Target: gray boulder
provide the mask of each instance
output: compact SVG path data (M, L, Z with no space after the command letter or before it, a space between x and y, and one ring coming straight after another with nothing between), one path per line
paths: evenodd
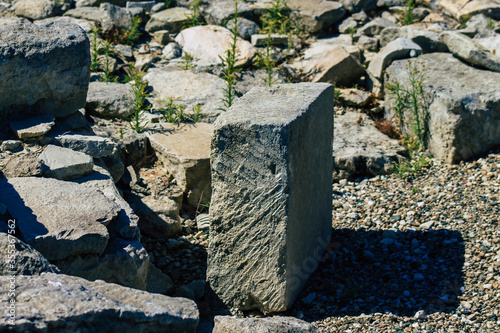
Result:
M226 316L215 316L214 321L214 328L212 333L231 333L235 332L244 333L267 333L271 332L276 333L319 333L319 330L315 327L307 322L291 317L286 317L276 316L264 318L242 318Z
M182 7L174 7L159 12L152 15L150 19L147 23L145 29L150 33L162 30L168 30L172 33L176 33L180 31L185 23L187 22L191 12L189 9Z
M227 306L243 310L258 308L265 313L283 311L291 306L309 276L315 269L330 238L332 206L331 200L333 119L333 87L329 84L302 83L278 85L271 88L254 88L217 119L211 141L212 194L210 210L211 221L208 254L207 280L214 291Z
M84 107L87 93L90 74L90 52L89 41L86 34L79 26L62 21L38 25L32 24L16 24L0 28L0 52L3 56L0 65L0 77L4 78L0 81L0 115L30 107L42 113L50 114L56 117L66 116Z
M490 53L487 49L477 42L464 35L454 32L443 32L441 35L442 40L447 46L450 52L459 58L473 65L488 69L496 72L500 72L500 57Z
M42 176L42 163L38 157L34 154L21 154L23 155L16 156L10 160L8 162L2 170L5 177L13 178L17 177L21 177Z
M117 146L114 142L109 139L102 137L84 133L70 132L57 135L53 138L53 143L63 147L71 149L75 151L81 152L91 156L95 158L98 158L112 155Z
M40 274L43 272L58 273L59 271L57 267L53 265L40 253L27 244L15 237L6 233L0 232L0 253L1 257L0 264L0 275L35 275Z
M100 5L101 17L101 26L104 32L110 31L115 27L122 29L127 29L131 28L132 24L132 16L129 10L118 6L107 3L103 3Z
M78 332L83 331L120 332L195 332L199 319L199 314L195 303L190 300L149 293L108 283L102 281L90 282L81 278L61 274L45 273L38 276L17 276L16 281L16 313L11 323L11 317L4 315L0 320L0 330L9 330L14 323L16 329L33 332ZM6 303L9 299L8 288L1 288L1 297ZM6 286L10 282L9 277L0 277L1 284Z
M238 18L238 35L242 38L246 40L249 40L253 34L257 34L258 33L260 28L257 23L254 22L248 19L241 17L243 18ZM226 27L227 29L232 31L232 30L234 26L234 19L232 19L227 22Z
M141 198L135 196L132 207L140 218L138 226L142 234L144 234L154 238L168 238L182 230L179 214L179 208L176 202L166 197L156 198L153 196L148 196Z
M72 17L78 19L84 19L91 22L97 23L101 24L102 16L103 12L97 7L81 7L77 8L71 9L65 12L63 16L65 16Z
M207 8L203 10L203 15L207 23L213 25L222 25L223 22L226 22L234 17L235 5L233 0L223 0L211 2ZM248 17L252 15L252 11L250 7L247 3L239 1L237 5L238 19L245 17Z
M10 213L18 222L18 227L24 241L39 251L49 260L56 260L83 253L102 253L108 244L109 235L106 225L116 218L119 212L119 207L101 193L75 183L45 178L24 177L20 178L0 179L0 200L7 206Z
M428 119L429 149L436 159L449 163L455 163L472 158L487 152L500 144L500 120L499 113L500 93L498 86L500 79L500 73L477 69L469 66L449 54L441 53L433 53L420 56L417 60L425 67L423 79L424 100L428 101L427 106ZM385 82L390 83L397 81L406 88L409 84L408 65L408 60L395 61L386 70L386 77ZM394 96L386 94L386 118L391 119L394 115L392 108Z
M399 38L404 38L409 39L420 46L424 53L437 52L447 52L448 50L447 46L441 41L440 37L440 33L433 31L425 29L418 28L410 26L405 26L401 27L390 27L383 29L379 36L380 40L380 46L385 47L389 43Z
M334 1L312 0L305 1L301 0L288 0L287 3L292 10L292 16L298 19L298 25L305 29L308 32L312 34L318 32L322 29L333 25L341 21L346 12L345 7L339 2Z
M384 29L388 27L396 27L395 23L387 19L381 18L375 18L375 19L364 25L359 29L358 29L357 33L361 35L366 35L371 37L379 35L382 31Z
M365 114L354 112L348 112L343 115L335 115L333 152L334 164L334 180L336 181L354 176L370 176L383 175L389 173L390 164L399 160L406 149L396 140L389 138L378 130L371 119Z
M43 162L43 172L46 177L55 178L61 180L68 180L80 178L89 174L92 173L93 167L93 160L91 156L65 148L52 145L48 145L39 157Z
M102 117L116 117L126 119L131 115L133 111L132 108L134 100L131 90L131 86L128 84L109 82L90 82L85 109L90 113Z
M399 38L389 43L377 53L373 59L371 60L367 70L369 74L370 74L380 80L383 76L383 72L386 67L390 61L398 59L402 59L411 57L415 57L421 54L422 50L420 46L410 40L410 39Z
M56 10L55 1L49 0L40 0L36 1L30 0L19 0L15 2L13 7L14 11L17 16L27 18L31 20L37 20L46 18L54 15Z

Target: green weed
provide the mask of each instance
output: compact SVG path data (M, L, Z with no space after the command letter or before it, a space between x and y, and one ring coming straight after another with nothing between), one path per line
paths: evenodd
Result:
M421 173L431 165L431 160L430 158L415 151L410 151L410 159L400 159L395 163L391 164L390 171L395 173L398 177L404 179L411 175L416 175Z
M97 27L92 26L92 33L90 43L91 62L90 69L91 72L98 72L100 68L101 64L101 60L99 54L99 52L102 46L102 44L99 38L99 31Z
M274 0L272 6L268 8L266 13L262 16L262 32L272 33L287 34L291 31L291 21L289 15L290 9L287 4L285 0Z
M187 20L183 25L183 29L185 29L191 27L202 25L204 22L199 12L199 8L201 3L201 0L194 0L191 6L191 11L190 15L187 16Z
M264 80L265 85L270 87L276 82L273 78L273 70L276 66L276 62L271 51L271 34L268 30L266 41L266 46L264 52L257 52L257 66L261 67L265 69L267 74L266 78Z
M400 22L404 25L409 25L413 24L416 20L413 11L415 9L416 5L415 0L408 0L405 6L403 14L400 19Z
M143 118L145 118L145 114L150 108L147 104L147 97L150 95L147 91L147 81L143 79L144 72L138 71L131 71L128 78L134 78L133 83L130 89L133 95L134 101L132 107L132 115L130 118L130 124L132 129L139 133L143 132L148 124L148 120Z
M180 68L184 70L189 70L193 68L193 64L192 63L194 59L194 57L190 54L186 52L184 52L184 64L180 65Z
M107 41L105 41L104 46L104 72L101 76L101 80L104 82L115 82L119 81L117 76L113 74L112 63L111 54L112 52L111 47L111 43Z
M133 17L132 18L132 24L131 28L124 31L123 34L122 41L127 45L131 46L135 45L141 36L141 33L139 29L141 22L142 24L142 20L139 16L135 16Z

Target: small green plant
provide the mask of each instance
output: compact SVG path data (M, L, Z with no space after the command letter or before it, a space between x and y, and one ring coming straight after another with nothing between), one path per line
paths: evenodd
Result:
M131 46L135 45L141 36L141 33L139 29L141 22L142 24L142 20L139 16L135 16L133 17L132 18L132 26L128 29L123 32L123 36L122 39L125 44Z
M118 78L117 76L113 74L112 64L111 53L111 43L107 41L105 41L104 46L104 72L101 76L101 80L104 82L115 82L119 79Z
M340 102L341 90L339 89L334 87L334 103L335 105L340 104Z
M460 23L457 28L458 29L464 29L466 26L468 21L471 19L472 15L468 14L464 15L460 18Z
M147 104L147 97L150 95L147 91L147 81L143 79L144 72L137 72L136 70L134 74L129 74L129 76L133 76L134 79L132 84L130 90L133 96L134 101L132 107L132 114L130 118L130 124L132 129L139 133L143 132L148 124L148 120L145 117L145 112L151 108Z
M203 24L203 21L199 12L199 8L200 6L201 0L193 0L193 2L191 6L191 11L190 15L187 16L187 20L183 25L183 29L185 29L191 27L198 26Z
M197 123L203 116L201 113L201 107L199 103L192 107L192 112L193 110L192 116L190 116L191 120L195 123Z
M92 26L92 33L90 43L91 60L90 71L93 72L98 72L100 68L101 64L101 61L99 53L101 48L102 44L99 38L99 31L97 27Z
M228 50L226 50L225 55L220 57L222 64L222 70L223 78L226 84L225 88L223 89L224 95L223 101L224 107L220 110L226 111L232 106L236 98L236 95L234 89L237 80L237 76L236 74L237 70L236 65L238 50L237 51L238 29L238 13L237 8L238 4L238 0L235 0L234 3L235 7L234 12L234 23L231 32L232 37L230 46Z
M184 64L180 66L183 70L189 70L194 67L193 66L192 62L194 59L194 57L190 54L186 52L184 52Z
M263 32L284 34L288 34L291 29L290 18L288 14L290 10L285 0L274 0L273 4L268 8L266 13L262 17L262 30Z
M354 40L354 38L357 31L357 27L350 27L348 30L349 34L351 38L351 40L355 41Z
M493 30L495 29L496 23L492 18L488 17L487 20L488 25L488 29Z
M265 85L270 87L276 82L273 78L273 70L276 66L276 62L271 52L271 34L268 30L266 41L266 46L264 52L257 52L257 65L265 69L267 74L266 78L264 80Z
M425 73L425 65L416 61L409 61L407 67L409 84L406 86L396 81L391 83L386 86L389 94L393 96L395 100L394 109L398 127L401 133L407 133L408 140L412 141L413 150L420 150L425 148L427 139L428 131L427 127L428 121L427 103L425 100L424 81Z
M195 123L199 121L203 116L201 113L201 108L200 104L197 104L192 107L192 114L187 114L185 111L185 106L177 102L181 100L178 98L170 97L165 101L163 101L163 107L159 111L163 116L166 122L179 124L182 122L191 122Z
M119 138L122 139L123 139L124 129L121 127L120 126L119 133Z
M400 159L396 162L391 164L390 171L395 173L398 177L403 179L409 177L407 176L419 174L425 169L431 165L431 159L428 157L418 152L409 150L410 154L409 159Z
M403 25L409 25L414 24L416 20L413 11L415 9L416 3L415 5L415 0L408 0L406 3L403 13L400 20Z

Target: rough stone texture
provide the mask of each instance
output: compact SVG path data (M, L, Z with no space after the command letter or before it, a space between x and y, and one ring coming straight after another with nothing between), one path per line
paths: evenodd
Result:
M379 131L375 126L373 121L365 114L354 112L348 112L343 115L335 115L334 135L335 139L333 145L334 171L334 180L344 179L355 175L362 176L373 176L387 174L391 163L396 161L400 158L406 149L401 146L397 140L391 139Z
M371 61L367 69L368 73L374 76L378 79L381 79L383 76L383 72L389 62L393 60L414 57L421 54L422 50L420 46L409 39L399 38L389 43L383 48L380 51Z
M24 18L16 17L0 17L0 27L3 27L8 25L17 24L26 24L30 22L30 21Z
M234 17L235 5L233 0L223 0L219 1L213 2L203 11L203 15L207 23L213 25L222 25L223 22L226 22ZM238 19L245 17L248 17L252 15L252 11L250 7L247 3L243 2L238 2L237 7L238 15Z
M499 73L476 69L466 65L449 54L439 53L422 55L417 60L422 62L426 69L423 82L429 106L429 149L435 158L450 163L455 163L472 158L500 145L500 93L498 86L500 79ZM386 82L398 81L404 85L408 85L408 73L404 67L409 63L406 59L394 62L386 71ZM389 120L393 115L391 108L393 101L388 95L386 101L386 116Z
M71 9L67 11L64 15L78 19L83 19L100 24L100 23L102 19L102 12L99 8L95 7L81 7L79 8Z
M150 19L147 23L145 29L150 33L162 30L168 30L172 33L178 33L182 28L183 24L188 21L189 16L191 15L191 11L189 9L182 7L174 7L159 12L152 15Z
M374 37L370 37L365 35L361 35L359 39L357 44L360 49L364 51L374 52L378 52L379 48L379 42L378 38Z
M222 100L224 97L223 89L225 88L225 82L220 78L214 75L207 73L193 73L189 71L176 70L172 71L157 69L151 69L144 78L153 89L152 94L153 104L156 109L163 107L164 101L171 97L180 99L176 102L186 106L186 112L190 112L195 105L200 104L201 112L206 117L202 121L214 121L220 113L224 105Z
M93 160L91 156L65 148L52 145L48 145L39 157L43 162L44 166L43 169L43 173L46 177L55 178L61 180L67 180L76 179L91 174L93 169Z
M238 35L242 38L246 40L249 40L253 34L257 34L259 32L260 28L257 23L254 22L248 19L241 17L243 18L238 18ZM227 29L232 31L234 24L234 19L232 19L227 22L226 27Z
M467 16L469 17L478 14L483 14L497 20L500 20L500 5L498 1L492 0L440 0L437 4L438 6L456 18L460 20Z
M102 117L116 117L126 119L132 114L132 108L134 100L130 89L130 85L126 84L110 82L90 82L85 109L92 114Z
M300 0L288 0L287 4L292 10L292 16L295 16L298 20L297 24L308 32L312 34L317 32L324 28L326 28L342 20L346 11L344 7L340 2L319 0L310 0L306 1Z
M24 140L28 139L42 136L49 132L55 123L54 120L56 119L50 115L41 115L43 116L34 117L23 120L17 121L12 122L9 124L11 129L19 139Z
M63 332L97 331L108 332L195 332L199 319L199 314L195 303L190 300L149 293L99 281L90 282L80 278L61 274L45 273L38 276L19 276L16 280L16 304L15 329L20 331ZM1 307L9 306L8 288L1 288ZM0 330L7 330L9 326L8 316L3 316L0 320ZM9 277L0 277L1 285L8 285Z
M21 177L42 176L42 163L35 154L24 154L19 156L12 158L7 164L2 171L5 177L13 178L16 177Z
M5 152L9 151L13 152L15 151L22 150L23 146L22 141L18 140L6 140L2 142L0 146L0 151Z
M269 37L267 34L255 34L251 36L251 41L252 45L257 46L266 46L269 39L270 45L279 46L284 46L288 45L288 35L275 34L271 34Z
M487 49L493 54L496 55L500 55L500 33L495 36L482 38L476 39L477 42Z
M370 92L352 88L347 89L340 89L340 93L339 100L345 105L357 107L361 107L365 106L372 100L372 96Z
M211 221L208 254L207 278L212 288L222 301L230 307L244 310L257 308L265 312L275 312L287 310L294 301L308 277L314 270L331 235L331 223L333 111L333 87L328 84L301 83L280 85L270 88L255 88L245 95L226 113L220 116L214 126L211 147L211 158L213 194L210 209Z
M92 24L90 21L83 19L78 19L73 17L67 16L55 16L57 17L52 17L41 20L38 20L33 23L38 24L46 24L57 21L63 21L75 24L81 27L86 33L90 34L92 31Z
M98 136L83 133L70 132L54 136L54 143L63 147L71 149L75 151L81 152L91 156L95 158L98 158L111 155L116 148L116 144L110 140L106 138Z
M190 54L196 59L202 59L208 62L216 64L221 64L220 56L225 56L225 52L230 48L232 37L231 31L223 27L211 25L205 26L198 26L186 29L180 32L174 40L182 47L184 52ZM254 47L247 41L238 37L237 44L238 53L237 58L237 65L243 65L248 63L253 57L255 53Z
M442 40L447 46L451 53L463 60L473 65L479 66L496 72L500 72L500 57L492 54L487 49L477 42L464 35L453 32L443 32L441 35Z
M147 235L153 238L161 238L166 239L179 232L182 230L179 214L179 208L176 202L166 197L156 198L153 196L147 196L142 198L138 197L135 197L132 203L132 207L136 213L140 218L138 226L142 234Z
M0 275L36 275L45 272L58 273L59 271L57 267L53 265L40 253L27 244L15 237L6 233L0 232L0 254L1 258L0 263Z
M53 1L49 0L39 0L35 1L31 0L18 0L13 7L15 14L18 16L27 18L31 20L37 20L46 18L51 16L55 14L55 5Z
M307 322L298 319L293 317L284 317L278 316L263 318L242 318L226 316L215 316L214 321L215 323L213 333L234 333L232 332L246 333L319 333L319 330L315 327Z
M376 36L380 34L382 30L388 27L396 27L395 23L389 20L382 18L375 18L375 19L366 24L359 29L358 28L357 34L371 36Z
M39 251L49 260L57 260L83 253L102 253L106 247L109 237L106 225L116 218L119 212L119 207L99 192L74 183L45 178L24 177L21 178L0 179L0 200L7 206L8 210L17 221L23 240Z
M210 203L211 193L210 160L210 138L213 127L211 124L198 123L194 125L185 124L181 126L170 124L163 125L163 133L155 133L149 135L150 142L158 157L166 169L176 180L178 185L184 193L188 204L197 208L201 198L201 203Z
M343 86L349 86L358 81L365 73L365 69L354 56L351 55L342 45L328 44L324 43L317 47L311 48L307 50L302 58L294 63L293 67L303 72L310 78L311 82L327 82Z
M384 47L390 42L399 38L405 38L410 39L421 47L424 53L435 52L447 52L448 48L440 39L440 33L433 31L425 29L418 28L410 26L404 26L402 27L390 27L383 29L380 35L380 46Z
M146 291L152 293L164 294L168 294L172 292L175 287L173 281L159 269L151 263L150 263L148 267L147 280Z
M22 110L28 106L37 111L59 117L66 116L84 107L90 75L90 52L89 41L85 33L80 27L73 24L61 21L38 25L32 24L16 24L0 28L0 53L2 57L0 64L0 92L0 114Z
M118 6L107 3L102 3L99 8L101 12L101 26L104 32L111 31L113 27L117 27L123 29L128 29L132 27L132 16L129 10L123 8Z

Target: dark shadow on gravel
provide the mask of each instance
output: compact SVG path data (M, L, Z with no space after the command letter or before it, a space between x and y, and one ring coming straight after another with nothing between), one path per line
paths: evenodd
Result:
M333 316L358 316L362 314L369 314L390 312L395 315L414 317L417 311L424 310L428 314L438 312L453 313L459 305L458 297L463 293L462 269L464 264L464 242L460 232L445 229L437 230L397 232L386 230L369 230L335 229L332 234L332 239L327 253L309 280L292 308L288 313L295 316L301 310L308 321L317 320ZM309 304L306 296L314 299Z

